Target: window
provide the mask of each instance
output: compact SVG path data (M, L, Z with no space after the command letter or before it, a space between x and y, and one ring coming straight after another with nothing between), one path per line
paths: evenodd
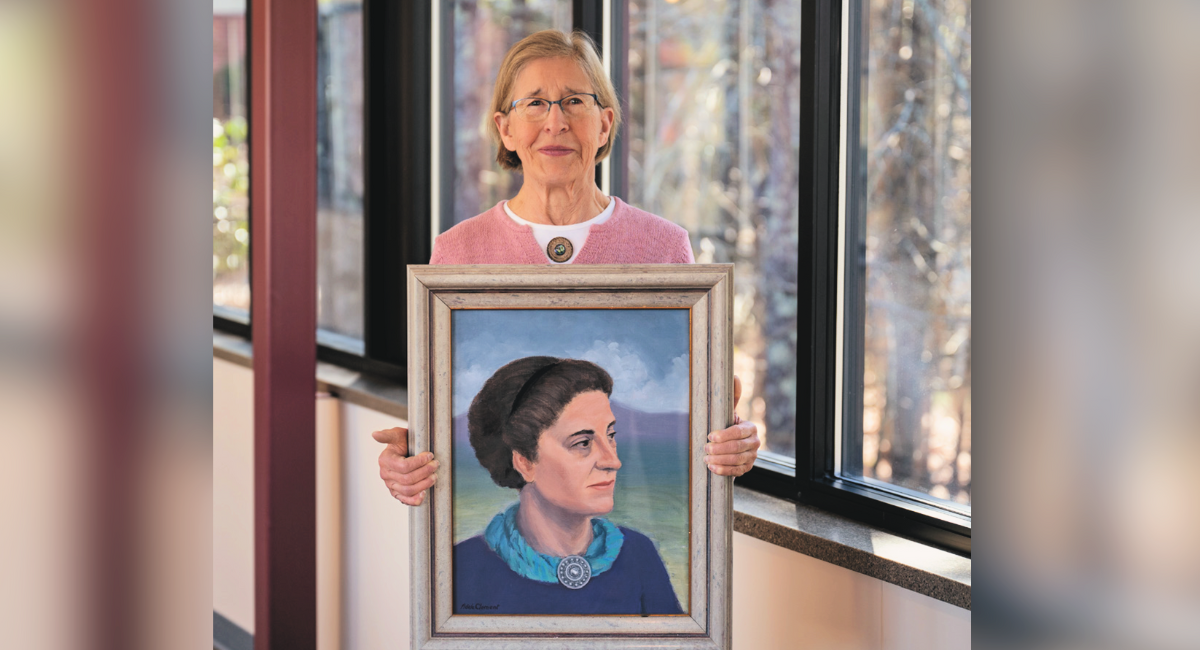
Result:
M445 230L462 221L490 209L500 201L515 196L522 186L521 175L501 168L495 160L495 146L486 131L486 123L491 120L492 89L501 61L511 46L530 33L551 28L572 30L573 5L568 0L530 0L526 2L514 2L510 0L456 0L442 18L451 29L443 35L449 39L450 56L442 62L441 77L443 104L454 109L445 113L447 119L441 126L442 183L445 189L441 230Z
M859 127L849 136L846 175L848 196L845 225L843 309L847 316L842 367L846 417L841 468L845 476L923 495L952 511L970 514L971 492L971 97L970 0L904 1L891 3L863 2L861 35L866 61L859 61L856 110Z
M741 481L962 553L970 554L971 421L970 376L970 0L850 0L845 5L829 0L804 2L801 26L800 207L807 217L800 230L796 468L794 478L758 466Z
M317 267L318 304L318 327L326 332L322 342L361 353L363 333L363 211L365 182L363 152L364 113L363 26L363 0L321 0L318 5L317 89L318 242Z
M249 260L249 181L248 120L245 0L226 0L214 3L213 18L213 291L214 313L221 313L236 321L248 322L250 305Z
M429 260L430 106L412 97L430 98L431 11L427 3L400 3L371 0L320 0L318 4L317 65L317 116L318 188L318 358L394 378L404 377L406 340L404 266L410 263L425 263ZM214 328L248 336L250 294L248 193L250 185L248 146L247 47L247 10L245 0L224 0L214 3Z
M744 385L738 412L743 418L756 422L764 440L763 459L786 473L794 466L796 419L797 250L800 213L798 200L800 81L800 3L755 1L734 2L631 0L628 5L628 115L626 131L629 203L680 224L689 231L698 263L735 263L735 371Z
M322 0L318 5L318 183L318 321L325 342L361 351L363 300L362 255L364 172L363 161L363 111L362 0ZM224 0L213 5L213 205L214 241L213 268L214 313L234 322L248 323L250 306L249 213L249 124L246 4L245 0Z

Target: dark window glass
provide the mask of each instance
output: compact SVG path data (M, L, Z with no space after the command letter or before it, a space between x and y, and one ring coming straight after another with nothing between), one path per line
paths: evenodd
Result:
M800 3L788 1L713 2L702 0L632 0L629 4L629 113L627 121L629 203L682 225L690 232L697 261L735 263L735 371L745 388L737 413L757 423L766 445L760 457L795 466L799 123L799 39Z
M318 218L318 327L351 340L340 346L360 352L363 329L364 298L363 231L364 166L363 161L364 114L363 17L362 0L321 0L318 6L318 100L317 104Z
M847 299L854 322L847 322L846 415L842 463L843 474L904 491L912 490L969 514L971 498L971 6L970 0L903 0L896 2L865 1L861 4L865 58L857 72L859 132L850 134L848 145L861 153L847 190L859 199L858 207L848 214Z

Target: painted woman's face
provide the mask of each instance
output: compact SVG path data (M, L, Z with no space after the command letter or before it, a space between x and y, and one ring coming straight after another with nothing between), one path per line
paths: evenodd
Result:
M534 489L546 500L565 511L581 515L594 516L610 513L614 506L613 497L617 470L622 466L617 454L615 420L607 395L599 391L588 391L577 396L569 402L556 422L543 432L538 443L538 457L530 469L526 489Z

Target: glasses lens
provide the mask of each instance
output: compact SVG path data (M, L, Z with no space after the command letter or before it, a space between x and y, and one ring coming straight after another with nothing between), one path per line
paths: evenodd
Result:
M566 114L574 116L579 116L588 113L595 105L595 101L590 94L576 94L563 98L562 102L562 106Z
M518 114L528 119L536 119L545 116L548 111L549 104L546 100L538 98L527 98L518 102L515 109Z
M564 114L573 117L586 115L597 106L596 98L589 94L575 94L563 98L560 104ZM537 120L545 117L553 104L547 100L539 98L527 98L517 102L513 110L524 119Z

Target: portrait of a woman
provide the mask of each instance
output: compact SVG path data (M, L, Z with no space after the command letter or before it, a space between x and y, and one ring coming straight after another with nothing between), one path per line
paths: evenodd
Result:
M519 491L517 503L495 515L482 534L459 542L454 548L454 604L456 614L679 614L683 613L655 544L639 531L612 523L603 518L614 509L614 492L621 464L618 452L618 426L609 401L614 381L602 367L588 361L536 356L517 359L496 370L472 401L468 414L469 440L476 457L497 485Z

